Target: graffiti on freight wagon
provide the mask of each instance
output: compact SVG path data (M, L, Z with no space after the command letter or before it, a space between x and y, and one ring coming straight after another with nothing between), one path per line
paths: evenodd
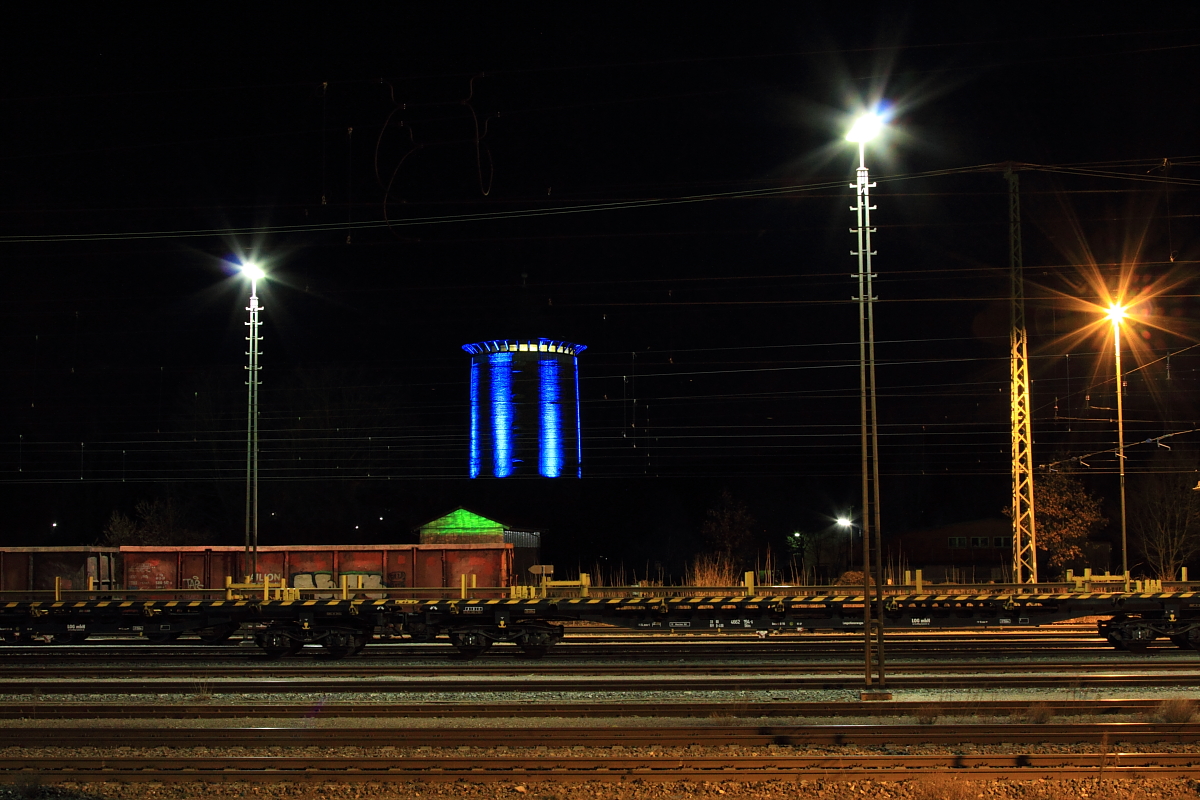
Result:
M207 586L203 577L199 575L186 576L179 578L179 586L175 585L174 568L158 563L140 563L127 566L127 588L136 590L192 589L200 590L204 589L223 588L223 579L218 586ZM276 572L258 576L258 582L264 578L277 585L281 582L281 575Z

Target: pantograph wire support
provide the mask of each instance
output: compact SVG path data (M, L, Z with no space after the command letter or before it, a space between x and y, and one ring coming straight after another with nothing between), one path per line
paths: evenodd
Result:
M1019 584L1034 584L1038 582L1037 564L1033 460L1032 455L1032 426L1023 283L1023 264L1019 199L1019 177L1010 164L1004 174L1009 188L1010 299L1010 365L1012 505L1011 512L1013 539L1013 582Z

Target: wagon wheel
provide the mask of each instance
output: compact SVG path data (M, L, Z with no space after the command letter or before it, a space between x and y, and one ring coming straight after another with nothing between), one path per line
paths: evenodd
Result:
M237 631L240 626L236 623L229 623L221 625L216 625L201 629L196 632L203 643L209 645L218 645L227 641L233 633Z
M298 653L304 646L303 642L288 639L286 644L274 646L270 646L259 644L264 653L267 657L272 659L292 656Z
M463 646L457 648L457 651L462 660L473 660L485 652L489 648L485 646Z
M89 635L87 631L72 631L62 633L54 634L51 639L52 643L57 644L77 644L81 643L87 639Z
M449 638L462 660L473 660L486 651L491 647L492 641L480 632L469 630L464 631L452 631Z

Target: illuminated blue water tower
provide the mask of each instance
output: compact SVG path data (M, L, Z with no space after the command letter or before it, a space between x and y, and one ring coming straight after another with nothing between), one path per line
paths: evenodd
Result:
M549 339L528 340L492 340L462 346L471 355L470 382L469 477L582 477L578 371L578 356L587 346Z

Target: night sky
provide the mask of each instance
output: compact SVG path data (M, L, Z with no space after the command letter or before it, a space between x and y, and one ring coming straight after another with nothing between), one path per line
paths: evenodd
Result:
M1140 4L1119 14L1060 12L1054 4L901 4L709 6L598 4L196 6L30 11L4 27L0 168L1 544L94 543L111 513L147 499L173 499L208 542L241 542L245 470L245 283L233 266L245 256L264 263L262 543L413 541L412 527L461 504L519 527L544 528L548 561L678 570L697 548L702 517L724 488L751 508L764 547L793 530L820 528L858 502L858 344L850 187L857 154L842 138L854 113L882 101L892 120L885 138L867 150L875 188L878 365L884 535L999 515L1009 501L1008 202L1003 163L1019 164L1038 464L1114 446L1111 341L1079 302L1100 303L1117 286L1155 295L1131 329L1126 413L1129 441L1197 428L1197 223L1200 206L1200 13L1188 4ZM467 481L467 359L464 342L539 336L587 344L581 360L584 480ZM1130 451L1130 472L1195 469L1198 433ZM1108 454L1087 460L1087 486L1111 503L1115 460Z

